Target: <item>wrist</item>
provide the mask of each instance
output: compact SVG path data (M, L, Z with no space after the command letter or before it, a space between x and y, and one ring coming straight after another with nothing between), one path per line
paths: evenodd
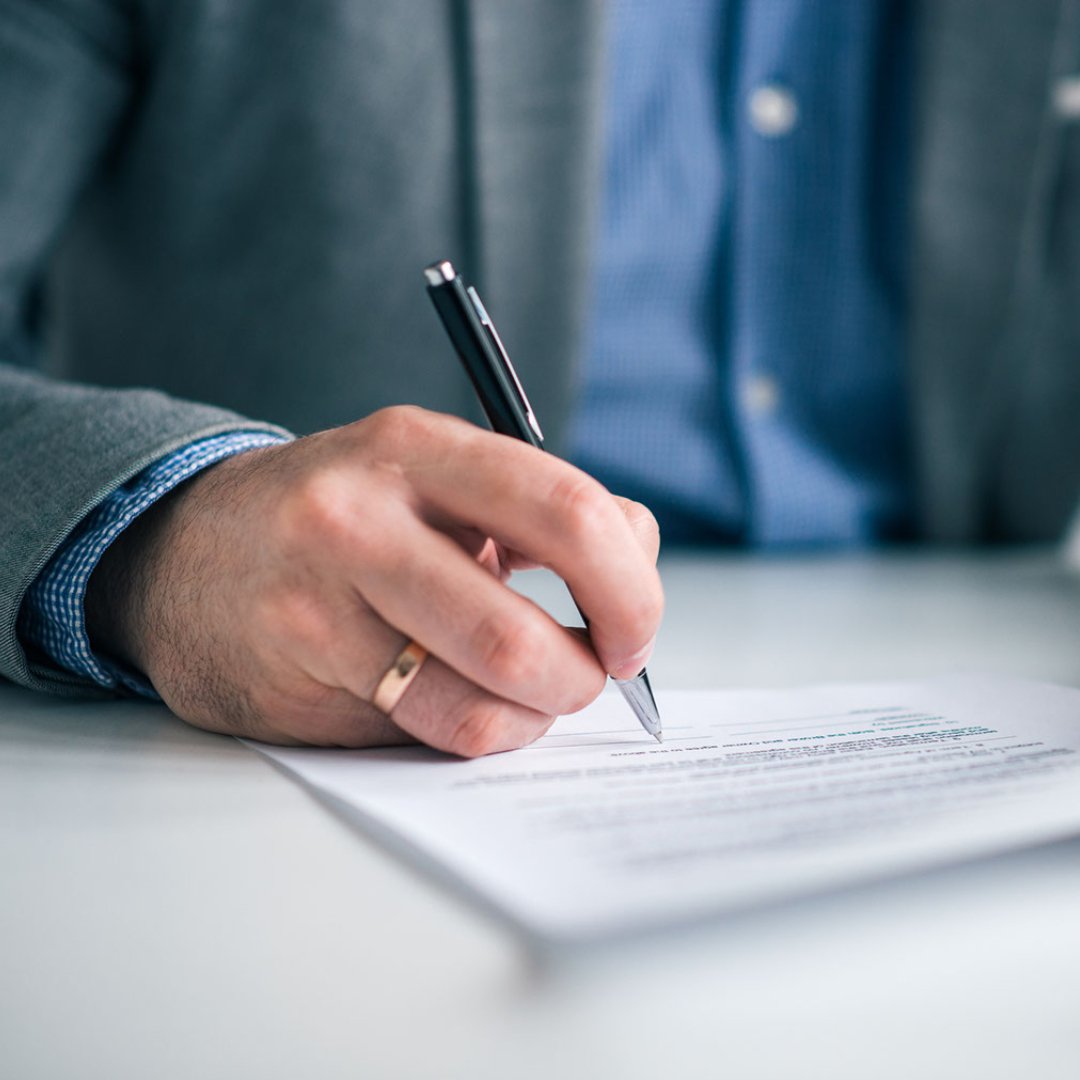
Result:
M173 503L182 497L186 484L165 496L141 514L107 549L88 580L84 603L86 630L93 652L116 660L136 670L146 672L147 666L141 645L147 638L141 628L145 609L143 601L152 584L154 552L159 543Z
M89 577L84 602L86 629L92 649L152 678L155 667L155 643L169 641L168 618L173 604L170 580L196 581L198 566L184 567L184 524L197 515L196 507L204 501L204 493L217 487L235 468L243 468L242 460L261 451L255 448L215 462L168 491L134 519L110 545Z

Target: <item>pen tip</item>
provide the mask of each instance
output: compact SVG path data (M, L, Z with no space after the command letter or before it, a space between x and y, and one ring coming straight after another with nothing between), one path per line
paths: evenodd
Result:
M654 736L658 741L662 741L661 720L646 672L643 670L637 677L627 680L615 680L616 684L645 731Z

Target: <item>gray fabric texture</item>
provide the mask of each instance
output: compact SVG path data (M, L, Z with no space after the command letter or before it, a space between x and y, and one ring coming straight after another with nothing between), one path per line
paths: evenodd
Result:
M986 540L1047 541L1063 535L1080 490L1080 116L1060 115L1053 105L1062 81L1080 76L1080 4L1075 0L1037 0L1019 5L1009 0L937 0L921 4L919 135L916 176L915 253L910 370L924 531L927 538L963 542Z
M72 690L71 679L27 661L14 636L15 614L27 583L89 507L151 459L193 437L265 422L301 433L349 421L388 404L406 401L476 417L471 394L443 339L422 288L421 268L449 256L482 288L556 450L573 394L599 170L604 5L596 1L335 0L289 5L239 0L0 0L0 555L0 673L19 682ZM960 542L1047 540L1060 536L1080 491L1080 280L1080 127L1052 110L1056 84L1080 68L1078 0L929 0L919 6L913 333L910 364L924 539Z

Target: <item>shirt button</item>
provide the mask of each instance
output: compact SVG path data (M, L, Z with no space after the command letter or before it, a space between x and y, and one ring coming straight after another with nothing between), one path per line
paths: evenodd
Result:
M748 108L749 119L752 127L762 136L777 137L791 133L798 120L798 103L793 94L784 87L774 84L765 84L756 88L749 97Z
M1054 108L1058 116L1065 120L1075 120L1080 118L1080 76L1071 76L1059 80L1054 87L1052 97Z
M766 375L756 375L746 378L742 385L742 391L741 395L744 407L752 416L765 416L775 412L780 402L780 392L776 380Z

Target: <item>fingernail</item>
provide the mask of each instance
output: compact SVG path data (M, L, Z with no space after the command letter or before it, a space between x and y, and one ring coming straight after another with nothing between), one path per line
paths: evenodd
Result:
M616 679L628 679L636 677L646 665L653 652L656 640L654 636L648 643L636 652L615 665L611 673Z

